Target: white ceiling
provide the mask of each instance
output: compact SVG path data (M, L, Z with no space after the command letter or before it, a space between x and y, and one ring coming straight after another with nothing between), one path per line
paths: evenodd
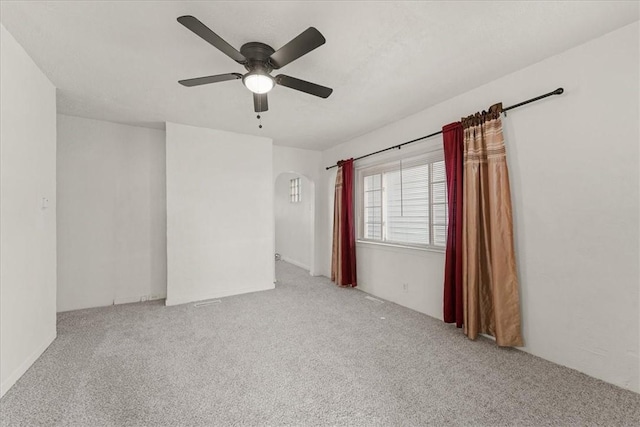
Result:
M279 145L321 150L356 137L639 19L639 2L578 2L336 2L184 2L180 1L94 2L19 2L1 1L1 21L58 88L58 109L60 113L142 126L162 128L167 121L270 137ZM262 114L263 129L258 129L251 93L237 80L190 88L177 84L180 79L230 72L244 73L245 69L179 24L175 18L187 14L194 15L237 49L248 41L261 41L277 49L311 25L326 37L328 43L278 71L333 88L335 92L326 100L278 86L269 95L269 111Z

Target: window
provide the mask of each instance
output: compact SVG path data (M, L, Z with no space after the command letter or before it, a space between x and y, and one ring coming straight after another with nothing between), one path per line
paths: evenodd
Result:
M290 202L293 203L297 203L301 201L301 193L300 178L295 178L290 180Z
M446 244L446 230L448 217L445 168L442 151L423 156L410 158L358 170L358 194L360 205L358 218L359 226L359 238L363 240L390 243L418 247L444 248Z

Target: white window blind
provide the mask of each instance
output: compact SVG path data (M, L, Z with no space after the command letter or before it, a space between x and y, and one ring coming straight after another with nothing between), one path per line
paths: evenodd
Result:
M358 173L358 187L360 203L359 220L360 239L411 246L443 248L446 244L447 211L446 180L442 151L424 156L410 158L377 166L360 169Z
M374 174L365 177L364 186L364 194L365 202L364 207L365 229L365 238L377 240L381 240L383 235L382 232L382 174Z

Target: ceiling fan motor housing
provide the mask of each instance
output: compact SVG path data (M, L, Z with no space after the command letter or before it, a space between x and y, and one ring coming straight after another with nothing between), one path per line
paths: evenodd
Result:
M270 64L269 60L271 56L275 51L271 46L258 42L250 42L243 45L240 50L241 54L248 60L243 64L248 71L255 71L260 70L269 73L273 70L273 66Z

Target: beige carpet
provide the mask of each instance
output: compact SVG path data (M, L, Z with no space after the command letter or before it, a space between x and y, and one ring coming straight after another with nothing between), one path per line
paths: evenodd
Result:
M640 426L640 396L516 350L500 349L487 339L470 342L455 328L395 304L370 301L357 289L337 288L325 278L312 278L302 269L277 261L278 284L275 290L224 298L218 304L197 308L190 304L168 308L159 303L131 304L63 313L58 316L58 338L0 402L1 426L143 426L316 425L392 426L407 425L554 425L558 426L617 425Z

